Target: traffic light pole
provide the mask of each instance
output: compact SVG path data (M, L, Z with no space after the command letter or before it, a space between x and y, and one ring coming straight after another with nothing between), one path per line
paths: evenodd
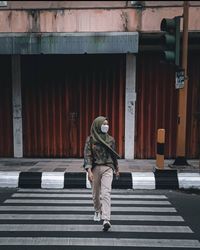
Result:
M179 93L178 114L178 125L177 136L176 153L176 157L175 161L172 165L190 165L187 163L186 154L186 133L187 113L187 101L188 85L187 68L188 48L188 29L189 9L189 3L188 1L184 1L183 20L183 38L182 59L182 69L183 69L185 73L184 82L184 87L180 89L179 88Z

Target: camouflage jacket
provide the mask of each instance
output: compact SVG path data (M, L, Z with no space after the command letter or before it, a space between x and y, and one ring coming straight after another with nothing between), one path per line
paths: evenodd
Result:
M112 167L114 171L118 166L118 163L116 158L112 156L108 149L107 149L101 144L97 142L98 143L93 143L92 141L92 137L88 136L90 137L87 137L84 150L84 167L87 171L88 168L92 168L98 165L106 165ZM111 138L109 146L115 150L115 142L114 138L110 137Z

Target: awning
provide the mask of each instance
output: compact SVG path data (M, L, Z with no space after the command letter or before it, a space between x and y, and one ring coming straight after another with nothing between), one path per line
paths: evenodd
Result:
M0 54L24 54L22 55L31 54L85 54L83 53L94 54L109 53L113 54L120 53L138 53L138 32L109 32L101 33L103 32L91 33L80 32L76 33L0 33Z

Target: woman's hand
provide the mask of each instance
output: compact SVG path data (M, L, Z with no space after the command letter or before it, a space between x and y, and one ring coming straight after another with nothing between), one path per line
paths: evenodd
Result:
M119 168L116 168L115 173L117 178L118 177L120 176Z
M93 182L94 177L92 172L90 168L88 170L88 180L91 182Z

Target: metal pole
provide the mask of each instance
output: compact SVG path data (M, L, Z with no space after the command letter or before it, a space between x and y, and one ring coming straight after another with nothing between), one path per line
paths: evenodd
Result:
M177 157L174 163L174 165L190 165L187 163L186 156L186 131L187 111L187 99L188 85L187 68L188 48L188 29L189 9L189 1L184 1L183 18L183 37L182 58L182 69L183 69L185 73L184 86L182 89L179 89L179 93L178 114L178 127L177 136L176 153L176 157Z

